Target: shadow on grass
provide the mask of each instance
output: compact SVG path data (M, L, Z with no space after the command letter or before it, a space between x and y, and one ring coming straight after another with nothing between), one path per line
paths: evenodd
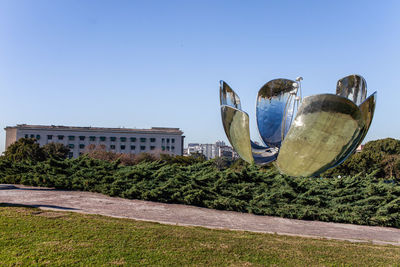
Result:
M51 188L29 188L19 187L14 185L4 184L0 184L0 190L21 190L38 191L68 191L66 190L62 190Z
M78 210L80 209L65 207L53 205L26 205L22 204L8 203L0 203L0 207L16 207L33 208L49 208L54 209L67 211L70 210Z

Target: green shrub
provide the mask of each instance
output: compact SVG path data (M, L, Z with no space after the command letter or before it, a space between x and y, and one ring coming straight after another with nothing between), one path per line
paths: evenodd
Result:
M234 163L229 167L219 165L213 160L206 161L201 158L190 158L163 156L158 159L146 156L131 166L124 165L118 160L102 160L85 155L75 159L61 159L53 157L39 161L26 159L21 161L8 157L0 157L0 183L20 184L51 187L70 190L82 190L133 199L139 199L171 203L178 203L218 209L309 220L388 226L400 228L400 186L396 181L379 178L382 172L378 164L366 171L354 166L351 170L352 176L343 174L341 179L335 175L331 178L295 178L282 175L272 166L260 167L242 162ZM359 156L355 159L365 160L366 167L371 166L365 158L375 159L368 148L364 157ZM384 146L387 151L396 151L392 145Z

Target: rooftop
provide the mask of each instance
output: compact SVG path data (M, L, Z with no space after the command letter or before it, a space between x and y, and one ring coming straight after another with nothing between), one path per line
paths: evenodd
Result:
M58 125L35 125L19 124L15 126L6 126L5 130L10 129L21 129L44 130L57 130L64 131L62 130L71 131L98 131L121 132L129 132L152 133L161 133L180 134L184 133L178 128L157 127L153 127L150 129L144 129L126 128L122 127L118 128L94 127L89 126L89 127L68 126Z

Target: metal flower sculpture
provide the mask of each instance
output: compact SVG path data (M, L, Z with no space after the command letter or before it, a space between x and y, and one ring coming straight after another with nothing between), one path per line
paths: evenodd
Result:
M375 108L377 92L374 93L366 99L367 88L365 79L358 75L351 75L340 79L337 83L336 94L322 94L309 96L302 99L300 77L296 81L285 79L277 79L269 81L259 90L256 105L256 113L258 130L264 145L258 145L250 140L249 117L247 113L241 110L240 100L237 94L223 80L220 84L220 99L222 120L225 132L232 146L244 161L264 165L274 161L280 172L292 176L314 176L340 164L360 145L366 135L372 121Z

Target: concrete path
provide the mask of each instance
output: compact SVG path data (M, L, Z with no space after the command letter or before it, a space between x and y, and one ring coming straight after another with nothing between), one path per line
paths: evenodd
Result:
M199 226L217 229L242 230L247 231L318 238L345 240L356 242L371 242L377 244L390 244L400 246L400 229L381 227L362 226L349 224L331 223L312 221L306 221L267 216L260 216L242 213L216 210L176 204L166 204L147 201L133 200L111 197L96 193L73 191L67 191L45 188L10 185L0 185L0 203L7 204L17 204L28 205L48 210L56 210L77 212L91 214L98 214L108 216L177 225L192 226Z

